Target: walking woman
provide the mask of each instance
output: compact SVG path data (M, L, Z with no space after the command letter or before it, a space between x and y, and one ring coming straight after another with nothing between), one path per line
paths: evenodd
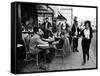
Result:
M82 36L83 37L82 41L82 45L83 55L83 60L82 65L85 65L86 61L86 58L88 62L89 58L89 50L91 42L92 37L93 37L92 33L91 22L87 20L88 21L85 21L84 25L85 23L85 29L83 30L82 31L79 36ZM87 55L87 59L86 57Z

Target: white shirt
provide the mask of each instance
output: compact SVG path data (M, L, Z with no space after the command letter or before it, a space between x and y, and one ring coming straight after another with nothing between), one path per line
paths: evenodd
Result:
M90 29L85 29L84 32L85 38L90 39Z
M46 21L46 27L44 28L48 29L47 28L48 23Z

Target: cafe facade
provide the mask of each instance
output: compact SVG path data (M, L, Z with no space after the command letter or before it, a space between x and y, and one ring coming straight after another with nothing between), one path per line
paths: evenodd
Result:
M51 8L47 5L37 5L37 14L38 18L37 16L38 21L38 25L39 27L42 23L43 25L44 19L44 18L48 18L48 20L52 25L53 20L54 12L52 8Z

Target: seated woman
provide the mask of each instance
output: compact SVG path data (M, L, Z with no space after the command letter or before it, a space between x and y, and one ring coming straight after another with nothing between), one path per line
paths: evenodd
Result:
M71 51L71 47L69 43L69 41L64 32L61 32L60 36L61 38L57 41L53 42L53 47L56 49L62 49L63 48L64 49L64 53L65 55L69 52Z
M59 41L61 32L59 29L53 33L55 40L55 41Z
M62 31L60 35L61 39L60 37L59 41L56 41L51 44L53 44L55 49L62 49L62 48L64 44L64 35L65 35Z

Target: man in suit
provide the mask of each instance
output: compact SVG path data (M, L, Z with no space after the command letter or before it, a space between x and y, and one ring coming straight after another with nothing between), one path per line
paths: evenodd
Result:
M51 28L51 23L49 22L47 17L46 17L43 24L42 25L42 29L44 33L44 37L43 35L44 38L48 38L48 30L50 26Z
M71 29L73 41L73 52L78 52L78 48L77 50L78 44L78 37L80 29L79 30L78 23L76 16L74 19L74 23Z
M48 29L51 25L52 24L48 21L48 17L46 17L44 23L42 25L43 30L44 29Z

